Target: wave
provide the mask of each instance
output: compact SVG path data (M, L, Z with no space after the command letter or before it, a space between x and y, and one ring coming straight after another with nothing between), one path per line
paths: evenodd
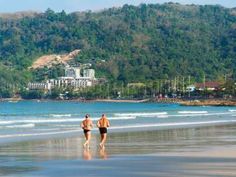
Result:
M157 118L168 118L170 116L168 115L159 115L161 116L157 116Z
M224 113L220 112L219 112L217 113L205 113L199 114L201 113L197 114L186 114L172 115L168 115L168 117L194 117L209 116L214 116L227 115L231 115L231 113L227 112L222 112Z
M50 116L55 117L71 117L71 114L50 114Z
M209 112L207 111L178 111L179 114L206 114Z
M125 120L132 119L136 119L136 116L123 116L121 117L108 117L109 120Z
M0 135L0 138L7 138L22 137L26 137L37 136L52 135L63 134L68 133L72 133L81 132L81 129L78 129L74 130L63 131L55 132L51 132L39 133L23 134L12 134L4 135Z
M20 120L4 121L0 121L0 125L3 125L24 123L28 124L32 123L36 124L34 123L58 123L75 122L80 122L84 120L84 118L71 118L69 119L24 119ZM124 116L122 117L108 117L109 120L123 120L133 119L137 118L134 116ZM94 118L90 118L94 121L101 119L99 118L101 117L96 117Z
M130 129L143 128L162 127L168 127L173 126L171 127L180 126L193 126L202 125L217 124L232 123L236 123L236 120L221 120L217 121L211 121L193 122L187 122L169 123L165 123L147 124L138 124L134 125L120 126L111 127L108 129L113 130ZM77 129L70 130L51 132L36 133L22 134L14 134L0 135L0 138L9 138L24 137L41 136L50 135L54 135L72 133L77 133L81 132L81 129L79 128ZM96 131L98 131L97 128Z
M229 110L229 112L236 112L236 110Z
M81 118L77 119L25 119L21 120L7 121L0 121L0 124L8 124L23 123L57 123L61 122L59 123L68 122L76 122L84 120L85 119L80 119Z
M142 112L138 113L115 113L114 115L119 117L124 116L128 116L133 117L131 116L145 117L143 116L147 117L158 116L163 115L167 115L167 112L151 112L149 113L145 112Z
M16 112L16 114L12 113L0 113L0 117L18 117L16 118L21 117L36 117L34 118L39 117L53 117L57 118L64 117L72 117L72 115L73 114L47 114L37 113L33 114L29 113L21 113L17 114ZM73 115L74 116L78 116L78 114L74 114L76 115Z
M140 128L145 128L158 127L162 127L179 126L183 126L200 125L216 124L231 123L236 123L236 120L220 120L218 121L210 121L194 122L184 122L174 123L170 123L148 124L136 125L120 126L112 127L109 129L123 129Z
M13 124L15 122L13 121L0 121L0 125L2 125Z
M35 127L35 124L24 124L22 125L14 125L4 126L7 128L31 128Z

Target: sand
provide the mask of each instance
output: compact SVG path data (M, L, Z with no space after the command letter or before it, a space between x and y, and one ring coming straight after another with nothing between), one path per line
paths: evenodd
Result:
M225 125L227 126L214 126L210 127L181 129L152 131L116 133L109 133L108 139L105 150L100 150L98 146L99 142L99 135L93 135L91 145L91 149L87 150L81 148L84 140L82 133L77 136L73 137L54 139L50 137L46 140L29 141L25 142L15 143L0 146L0 176L7 176L42 177L49 176L70 177L71 176L112 177L152 176L175 177L197 177L202 176L211 177L236 176L236 126Z

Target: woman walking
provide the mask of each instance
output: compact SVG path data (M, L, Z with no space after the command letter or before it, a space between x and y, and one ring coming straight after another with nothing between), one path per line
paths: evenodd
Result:
M98 120L97 125L97 126L99 129L101 137L100 147L103 148L105 148L104 144L105 144L107 136L107 127L111 126L110 125L110 124L109 120L106 118L105 114L102 114L102 117Z
M81 124L81 128L83 129L86 141L85 142L83 146L88 148L90 147L91 131L93 127L93 123L91 119L89 118L89 114L86 114L85 116L85 120L83 120Z

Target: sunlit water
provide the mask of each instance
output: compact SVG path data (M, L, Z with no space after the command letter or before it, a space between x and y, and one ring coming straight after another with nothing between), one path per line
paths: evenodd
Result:
M83 119L85 114L90 114L95 125L101 114L105 113L110 121L111 125L110 132L127 132L143 130L151 130L166 129L202 126L220 124L236 124L236 107L191 107L181 106L177 104L138 103L113 103L91 102L87 103L75 102L67 102L45 101L41 102L33 101L21 101L19 102L0 102L0 142L3 143L9 141L19 141L29 139L46 138L44 137L53 136L57 137L74 135L82 132L81 131L80 124ZM98 132L95 127L94 133Z
M212 158L207 156L203 157L179 156L175 156L181 154L202 152L216 148L229 148L234 150L236 145L236 107L187 107L176 104L134 103L99 103L57 102L51 101L47 102L25 101L15 103L9 102L0 102L0 176L17 177L62 176L60 177L77 176L93 176L102 177L119 176L128 177L133 176L146 177L161 176L168 177L173 176L177 177L188 176L194 177L199 176L236 176L235 166L236 162L235 158ZM95 125L101 114L105 113L111 122L111 126L108 131L108 137L105 151L99 148L100 137L96 126L92 132L90 149L83 149L84 137L80 126L83 116L89 112Z

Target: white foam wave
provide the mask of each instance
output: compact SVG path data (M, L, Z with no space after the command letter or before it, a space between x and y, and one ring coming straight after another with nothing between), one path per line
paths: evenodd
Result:
M120 126L112 127L109 129L125 129L138 128L161 127L179 126L183 126L200 125L217 124L230 123L236 123L236 120L221 120L217 121L210 121L194 122L186 122L170 123L166 123L152 124L148 124L136 125Z
M178 111L179 114L206 114L209 112L207 111Z
M14 125L4 126L7 128L31 128L35 127L35 124L24 124L22 125Z
M219 113L210 113L196 114L187 114L173 115L168 115L171 117L192 117L207 116L215 116L226 115L230 115L232 114L227 112L223 113L217 112Z
M141 124L133 125L121 126L111 127L108 129L113 130L125 129L140 128L145 128L158 127L183 126L193 126L202 125L217 124L232 123L236 123L236 120L220 120L218 121L211 121L193 122L184 122L172 123L146 124ZM0 138L7 138L26 137L38 136L53 135L62 134L73 133L77 133L81 132L81 131L80 127L79 129L68 130L64 131L50 132L37 133L25 134L16 134L0 135Z
M13 121L0 121L0 125L2 125L13 124L15 122Z
M121 116L123 117L119 116L121 117L110 117L107 119L112 120L123 120L136 119L136 116Z
M23 123L29 124L32 123L59 123L76 122L80 122L84 120L84 118L70 118L68 119L24 119L20 120L4 121L0 121L0 125L16 124ZM121 120L134 119L137 117L133 116L125 116L121 117L110 117L107 119L112 120ZM100 117L93 117L95 118L90 118L95 121L100 119Z
M17 124L22 123L57 123L72 122L76 122L84 120L79 118L77 119L27 119L7 121L1 121L0 124L15 124L19 123Z
M150 113L146 112L142 112L138 113L115 113L114 115L119 117L124 116L128 116L126 117L130 116L131 117L135 116L138 117L136 116L141 117L150 117L163 115L167 115L167 112L148 112Z
M50 114L50 116L55 117L71 117L71 114Z
M170 116L166 115L161 115L156 117L160 118L168 118Z
M39 133L23 134L12 134L4 135L0 135L0 138L11 138L20 137L24 137L39 136L52 135L63 134L68 133L72 133L81 132L81 129L78 129L74 130L63 131L55 132L51 132Z
M108 117L109 120L123 120L136 119L136 116L121 116L117 117ZM91 118L93 121L96 121L100 119L102 117L95 117Z
M236 110L229 110L229 112L236 112Z

